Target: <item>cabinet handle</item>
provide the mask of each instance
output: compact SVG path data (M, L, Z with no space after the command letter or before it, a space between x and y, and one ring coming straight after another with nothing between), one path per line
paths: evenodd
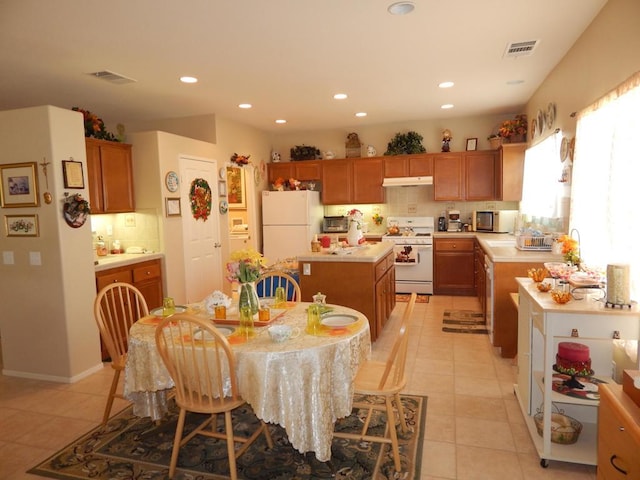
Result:
M148 271L146 273L147 276L151 275L151 273L152 272Z
M116 279L112 281L114 282L112 283L116 283L120 281Z
M611 456L610 461L611 465L618 471L624 475L627 475L627 471L624 470L617 466L614 462L618 457L615 454Z
M623 432L625 431L625 427L623 426L618 427L619 429L619 431Z

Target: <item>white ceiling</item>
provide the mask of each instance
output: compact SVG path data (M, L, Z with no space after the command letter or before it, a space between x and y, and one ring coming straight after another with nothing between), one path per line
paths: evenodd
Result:
M78 106L100 115L108 124L145 122L157 119L214 114L270 131L291 131L358 126L419 119L448 118L519 111L604 5L607 0L447 0L415 0L416 10L409 16L391 16L386 9L392 0L115 0L103 2L83 0L0 0L0 110L50 104L66 108ZM532 56L509 59L502 57L509 42L536 40L540 41ZM118 86L86 74L107 69L138 81ZM197 76L201 81L191 86L177 81L183 75ZM447 90L438 89L438 82L453 80L456 86ZM336 101L331 97L340 91L349 94L348 100ZM251 110L241 110L236 106L244 101L255 105ZM353 116L358 110L369 113L364 119ZM451 102L455 108L444 111L439 106ZM287 119L287 125L275 125L276 118ZM509 85L514 80L524 83Z

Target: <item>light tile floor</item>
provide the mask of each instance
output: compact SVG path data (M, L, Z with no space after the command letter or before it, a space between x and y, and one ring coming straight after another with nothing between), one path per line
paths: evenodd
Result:
M412 320L408 359L409 379L407 393L428 395L427 418L423 452L421 480L451 479L456 480L596 480L595 467L552 461L547 469L542 468L514 396L515 361L502 358L491 345L487 335L454 334L441 332L442 315L445 309L479 310L479 303L475 297L432 296L429 304L416 304ZM88 378L71 385L0 376L0 480L17 480L42 478L24 472L99 423L112 374L111 368L106 368ZM373 357L385 359L405 304L399 303L383 333L373 346ZM127 404L117 399L116 410Z

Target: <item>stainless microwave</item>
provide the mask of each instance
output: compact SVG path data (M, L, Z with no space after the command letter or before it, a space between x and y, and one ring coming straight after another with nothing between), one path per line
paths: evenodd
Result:
M323 220L323 233L346 233L348 230L349 223L349 218L345 216L325 216Z
M474 211L472 218L472 230L479 232L510 233L514 233L516 220L518 212L517 210L492 210L490 211Z

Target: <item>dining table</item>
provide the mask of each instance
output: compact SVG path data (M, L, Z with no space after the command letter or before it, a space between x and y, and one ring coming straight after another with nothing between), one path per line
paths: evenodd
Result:
M216 320L202 304L189 305L183 309L197 317L209 319L225 333L235 355L237 377L240 394L260 419L283 427L292 446L302 453L313 452L319 462L328 462L331 457L331 446L335 421L352 413L353 381L361 363L371 356L371 344L368 318L360 312L344 306L327 304L322 306L321 325L312 333L307 332L307 310L311 302L288 302L283 306L272 308L270 321L258 322L253 337L243 336L231 311L228 320ZM153 313L135 322L130 331L128 354L125 368L123 396L132 402L134 415L160 421L169 410L168 395L174 383L161 358L155 343L155 331L162 318L161 312ZM290 325L293 329L293 336L284 342L274 342L266 330L273 324Z

